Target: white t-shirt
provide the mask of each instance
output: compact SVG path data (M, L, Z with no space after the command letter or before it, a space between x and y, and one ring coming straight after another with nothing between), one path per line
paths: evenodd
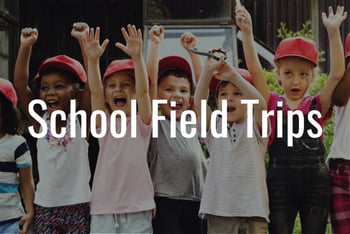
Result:
M268 138L262 138L255 122L253 130L253 138L247 138L247 122L245 121L239 124L233 124L228 130L228 137L224 138L215 138L208 130L208 137L204 138L210 155L210 160L199 212L200 216L205 216L207 214L226 217L261 217L269 221L268 217L269 213L268 196L266 181L266 172L264 158L268 142ZM218 132L221 132L221 117L217 118Z
M79 121L76 121L76 130L77 136L71 139L68 137L60 139L56 139L51 136L47 136L43 138L39 138L37 142L37 154L39 177L39 181L35 195L35 204L45 207L53 207L71 205L90 202L90 195L91 195L89 183L90 177L90 173L88 155L88 144L86 140L81 137L81 133ZM70 129L70 121L67 121L66 129ZM43 118L46 119L48 115L46 113Z

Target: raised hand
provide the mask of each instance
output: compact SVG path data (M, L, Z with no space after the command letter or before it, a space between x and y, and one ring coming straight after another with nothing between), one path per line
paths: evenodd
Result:
M36 28L24 28L21 30L20 43L21 41L21 46L25 46L29 47L34 46L32 45L36 43L38 36L38 32Z
M158 45L163 41L164 37L164 28L163 26L153 25L150 31L149 32L149 37L152 42L153 43Z
M101 46L99 41L100 37L100 29L98 26L96 29L96 32L94 32L94 28L85 31L85 35L83 38L83 42L84 48L86 55L89 60L94 59L98 59L101 57L105 50L109 42L108 38L104 40Z
M252 31L252 22L251 17L248 11L243 7L236 7L235 9L236 19L236 23L239 28L243 31L250 32L248 31Z
M71 36L77 39L78 40L82 40L85 34L85 31L89 31L89 25L87 23L83 22L77 22L73 24L71 32Z
M127 32L124 26L121 30L123 36L126 42L126 45L121 44L123 43L118 42L114 45L123 51L127 54L132 58L136 58L137 57L142 56L142 34L140 29L136 29L135 25L129 25L131 24L127 25Z
M347 15L347 12L345 11L343 6L337 6L337 9L335 15L332 7L329 7L328 10L328 18L325 12L322 12L322 20L324 25L328 32L329 31L334 30L338 30L342 22L346 19Z
M197 37L195 36L190 32L186 32L182 34L180 38L180 41L182 45L185 49L185 50L189 52L191 48L196 48L197 44Z
M209 57L208 56L205 62L203 70L204 69L205 71L203 72L214 73L215 71L219 71L222 66L226 63L224 59L225 56L223 54L219 53L215 54L219 57L220 57L220 60L217 60L213 58ZM214 52L217 50L213 49L208 52L216 53Z

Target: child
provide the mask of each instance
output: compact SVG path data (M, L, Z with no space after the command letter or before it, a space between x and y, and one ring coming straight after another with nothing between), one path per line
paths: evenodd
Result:
M34 216L34 209L33 205L34 195L34 184L32 174L31 157L28 147L24 138L18 135L20 122L16 108L17 102L17 96L11 83L0 77L0 201L0 233L27 233L30 224ZM21 202L22 197L25 207L25 213L24 211ZM20 188L21 195L18 193Z
M206 170L204 156L198 138L197 134L191 138L184 138L180 131L180 117L183 112L191 107L193 85L191 67L185 59L177 56L169 56L164 58L159 61L159 71L153 66L158 64L158 56L154 52L159 49L159 45L164 35L163 27L153 26L150 32L150 38L152 42L150 55L148 61L148 69L158 71L154 73L150 72L151 83L158 99L166 100L168 104L160 105L161 113L167 118L158 122L158 137L152 139L150 149L150 156L151 162L150 169L155 191L155 200L157 209L157 213L153 221L153 225L154 233L202 233L202 221L198 216L199 207ZM176 111L176 134L175 138L170 138L170 111ZM170 101L176 101L176 107L170 107ZM187 36L188 41L195 42L191 36ZM183 44L187 44L183 38Z
M109 131L99 140L100 150L93 183L91 205L91 232L106 233L152 233L152 211L155 207L153 196L154 192L147 164L147 150L149 145L151 130L151 104L149 95L147 74L142 54L142 36L140 30L136 30L135 26L127 25L128 33L123 27L121 31L127 43L126 47L118 42L116 46L131 56L132 60L115 60L108 67L101 82L99 67L99 59L108 44L108 39L99 45L99 28L96 29L96 34L92 28L84 40L84 45L88 60L88 77L90 84L91 91L92 111L99 110L107 114L107 126L111 126L112 121L115 125L116 131L119 132L122 124L121 118L111 119L112 111L122 111L127 115L126 134L121 138L114 138ZM138 108L136 137L131 137L131 99L137 99ZM101 119L97 119L95 128L99 128L104 124Z
M39 68L34 81L39 88L39 98L44 101L47 107L46 111L39 108L35 109L36 113L43 118L48 126L48 131L46 137L37 139L37 153L39 177L39 181L35 195L35 214L33 225L34 232L39 233L67 232L82 233L89 232L90 222L89 210L90 192L89 182L90 174L88 156L88 142L81 136L80 121L76 122L77 138L70 138L71 121L69 116L66 121L56 118L56 130L59 134L62 127L66 127L67 133L61 138L55 138L52 134L50 115L56 110L64 111L68 117L70 106L70 100L79 100L80 93L79 86L87 81L86 74L82 65L77 61L67 56L61 55L46 59ZM28 80L29 60L32 46L36 42L38 33L36 29L26 28L21 31L21 43L15 67L14 85L18 93L20 106L29 119L37 132L43 128L28 112L28 105L34 98L32 93L27 86ZM84 106L84 102L80 102L80 106Z
M332 230L334 234L340 234L349 232L350 228L350 214L349 199L350 195L349 186L350 165L349 138L350 129L349 126L350 112L349 101L348 103L350 92L349 93L350 79L350 65L349 61L350 55L350 34L348 34L346 38L345 61L347 68L344 76L337 86L332 97L333 104L338 105L335 107L336 111L336 115L334 131L334 137L328 158L329 168L328 170L331 177L332 192L331 213L331 218Z
M269 145L269 166L267 179L269 192L270 220L269 233L293 233L294 221L299 211L303 233L324 233L326 228L330 197L330 181L325 167L324 160L325 149L321 138L311 138L307 132L308 128L316 132L307 115L312 110L318 110L322 116L316 120L322 127L325 121L332 115L331 100L333 91L343 75L344 67L342 44L340 39L339 26L346 17L343 7L338 7L335 15L330 7L328 17L322 13L322 19L327 31L330 43L331 67L329 77L322 91L314 97L305 95L316 74L317 58L317 47L313 41L300 37L285 39L279 44L275 54L276 72L280 84L284 92L283 96L270 92L263 76L261 66L258 60L253 43L252 25L249 13L243 8L236 8L236 22L242 31L245 60L253 78L253 83L268 103L268 110L274 110L275 115L270 118L272 127ZM286 114L284 114L283 125L283 137L278 137L276 110L281 110L285 113L292 110L299 110L303 112L305 121L304 126L305 130L301 138L294 138L292 147L287 146L287 121ZM293 127L298 127L299 122L294 118ZM278 101L284 102L282 106L277 105Z
M222 56L220 62L208 57L205 63L202 74L195 92L194 101L195 109L201 120L206 122L208 136L204 139L210 154L210 161L201 202L199 214L207 219L208 225L208 233L266 233L268 218L268 199L265 175L264 155L267 147L267 138L261 138L261 113L266 107L264 99L247 80L251 79L249 73L241 68L237 70L224 61ZM201 100L207 100L211 80L215 69L218 73L213 76L221 81L216 85L211 85L211 92L215 93L217 108L222 111L222 101L227 100L227 111L228 137L216 138L211 134L210 127L211 112L208 106L206 121L201 118ZM241 100L247 98L259 100L259 104L254 105L253 138L247 138L247 105L241 104ZM217 131L221 132L221 117L217 117L216 122L218 127Z

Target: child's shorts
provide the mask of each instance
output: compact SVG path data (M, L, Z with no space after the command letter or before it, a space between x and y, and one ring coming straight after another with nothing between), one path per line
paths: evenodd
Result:
M1 223L0 226L0 233L17 234L19 230L19 219L15 219L15 220L7 222Z
M152 210L134 213L122 214L114 214L92 215L91 218L91 233L153 233L152 226Z
M35 205L35 215L33 221L33 229L35 233L90 233L90 207L89 203L83 203L81 204L71 205L56 207L42 207L38 205Z

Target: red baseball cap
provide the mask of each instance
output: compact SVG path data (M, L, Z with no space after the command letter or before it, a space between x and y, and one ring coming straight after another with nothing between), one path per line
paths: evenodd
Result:
M209 90L211 93L211 94L215 95L217 91L217 88L220 82L222 82L222 81L217 79L213 77L212 78L209 85ZM252 84L252 80L250 72L248 70L240 68L236 68L236 71L244 78L250 83Z
M0 93L7 99L15 106L17 105L17 101L18 101L16 92L11 82L3 78L0 78Z
M50 69L54 68L55 69L60 69L68 71L72 73L77 77L79 82L86 83L87 79L87 76L85 71L84 68L80 62L76 60L65 55L60 55L52 57L51 57L47 59L41 64L35 77L35 79L40 78L46 72Z
M350 33L348 33L346 38L345 49L345 58L348 58L350 55Z
M276 61L282 58L289 57L297 57L305 59L317 66L318 62L318 54L317 47L314 41L298 36L300 37L294 37L285 39L280 42L276 50L275 54L274 61Z
M159 60L159 67L158 72L158 76L159 78L161 74L169 70L178 69L182 70L188 75L192 82L193 82L192 76L192 72L191 67L187 60L181 57L177 56L168 56Z
M107 77L108 77L113 74L119 72L125 72L134 74L134 65L132 60L130 59L126 59L122 60L115 60L110 63L105 72L103 76L103 81L105 81Z

